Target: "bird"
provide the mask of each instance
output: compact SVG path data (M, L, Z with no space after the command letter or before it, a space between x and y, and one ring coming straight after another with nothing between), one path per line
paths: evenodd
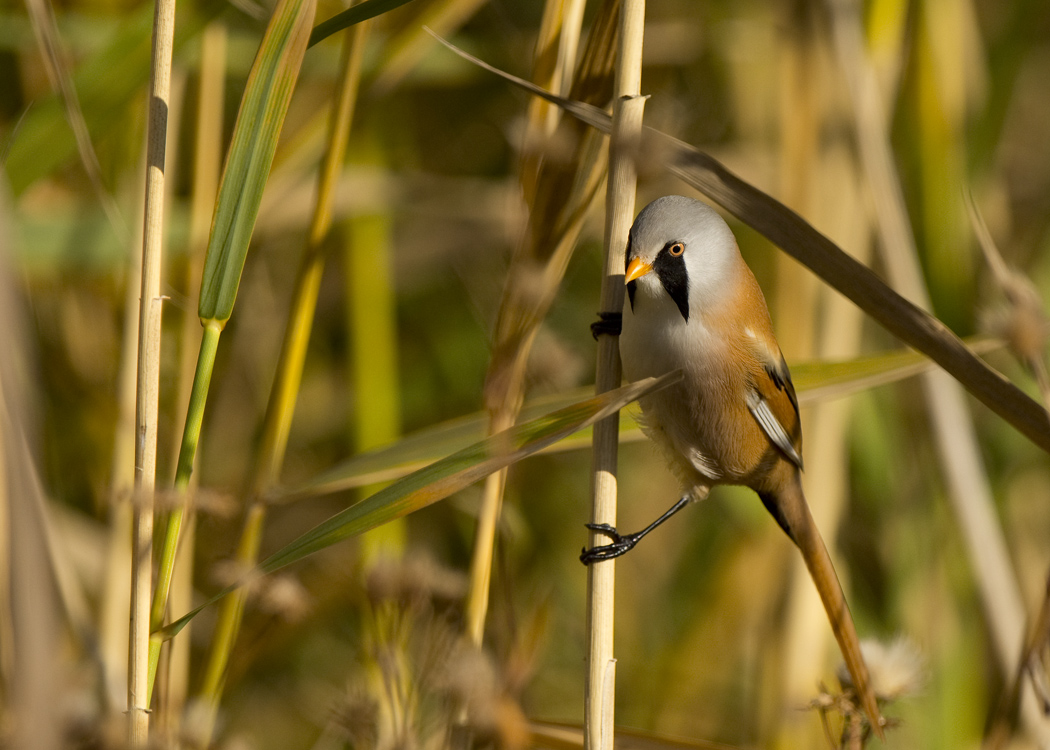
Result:
M655 199L640 212L630 230L626 249L624 281L628 298L621 317L605 316L591 328L595 334L618 333L623 374L629 382L682 370L680 381L640 398L642 429L659 447L683 486L683 496L649 526L634 534L621 534L609 524L587 524L588 528L611 539L610 543L585 549L580 559L587 565L619 556L633 548L643 537L692 502L704 499L714 485L743 485L755 491L771 515L799 549L824 606L859 700L877 735L883 738L883 722L856 629L830 556L808 506L802 483L802 436L798 402L790 374L778 344L761 288L741 255L734 234L719 214L705 202L674 194Z

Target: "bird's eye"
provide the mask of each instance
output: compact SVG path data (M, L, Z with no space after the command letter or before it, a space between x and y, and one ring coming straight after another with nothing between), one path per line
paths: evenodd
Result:
M669 246L668 251L671 256L677 257L682 255L685 249L684 243L677 242Z

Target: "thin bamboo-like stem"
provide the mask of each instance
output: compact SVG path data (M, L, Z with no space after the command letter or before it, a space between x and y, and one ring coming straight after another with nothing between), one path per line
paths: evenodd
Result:
M166 653L167 660L164 664L162 692L155 701L151 701L151 720L150 735L152 744L170 743L173 731L172 718L181 710L172 704L173 692L177 695L184 695L184 689L189 670L189 659L188 642L182 642L183 650L176 651L173 643ZM186 90L186 72L174 66L172 73L168 110L169 126L173 133L178 131ZM178 138L173 138L168 145L166 159L168 164L167 177L166 201L170 204L172 186L178 183L180 159ZM192 565L188 565L184 570L178 570L173 580L173 588L177 590L181 584L184 599L192 599ZM188 542L190 549L193 542Z
M133 748L144 747L148 740L148 711L150 686L149 651L153 518L153 493L155 488L160 366L161 312L160 278L161 274L164 221L164 186L168 112L170 95L175 6L174 0L157 0L154 17L148 128L146 189L140 305L138 358L139 366L136 406L136 447L132 558L131 632L129 639L128 740Z
M645 0L625 0L621 9L621 30L614 88L615 97L609 159L604 251L605 261L600 298L601 314L621 314L624 302L623 268L627 237L633 220L637 177L635 155L640 140L645 99L640 94ZM588 569L588 605L587 618L588 648L584 723L586 750L612 750L614 742L615 663L613 656L615 561L610 560L591 564ZM594 425L592 479L592 523L615 525L617 496L618 418L612 417ZM622 376L617 336L599 336L596 370L596 393L602 393L618 386ZM590 541L593 546L602 542L598 532L592 532Z
M492 563L494 551L496 529L501 509L507 473L504 469L489 475L484 482L470 569L470 585L465 607L466 633L471 642L477 646L482 644L490 592ZM490 420L488 430L493 435L511 426L505 418L498 421Z
M148 686L151 690L164 637L159 631L164 619L179 536L185 514L184 498L192 476L220 333L233 312L239 284L266 181L303 58L316 8L316 0L280 0L266 29L248 79L220 183L197 310L204 329L175 473L174 490L180 501L169 515L152 607Z
M335 189L345 156L346 143L356 103L365 38L369 24L365 21L347 31L343 49L342 75L330 121L328 149L318 179L318 194L307 243L297 276L278 367L265 417L258 461L255 466L237 558L239 569L245 572L255 566L266 516L265 494L277 483L286 450L325 262L323 243L329 232ZM210 742L230 654L239 631L247 592L242 588L225 599L221 606L200 694L206 712L195 739L205 747Z
M936 371L923 376L924 389L934 427L934 433L955 515L961 529L990 628L995 652L1005 675L1014 675L1023 645L1025 614L1018 583L1013 572L977 442L961 389L946 372ZM867 59L858 6L849 0L830 0L836 49L852 95L861 156L871 186L888 274L893 286L923 309L932 307L919 264L913 235L890 148L886 113L871 66ZM1050 738L1030 692L1025 693L1022 717L1028 729L1045 742Z
M357 100L365 40L370 24L364 21L348 30L344 48L344 59L337 100L330 122L328 147L318 181L318 194L306 249L301 263L282 349L279 368L267 410L260 453L262 460L255 473L253 492L258 495L276 485L286 449L294 408L325 259L322 244L331 227L331 215L337 182L344 160L347 139Z

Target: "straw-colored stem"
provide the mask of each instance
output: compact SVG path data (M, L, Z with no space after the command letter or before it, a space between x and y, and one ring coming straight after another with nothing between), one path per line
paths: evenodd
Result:
M347 33L344 45L344 65L337 98L330 122L329 144L319 177L318 194L308 240L297 276L276 375L265 417L258 461L255 467L244 525L237 553L238 569L245 573L256 564L266 514L265 495L278 481L285 453L325 263L322 245L331 227L331 211L337 180L344 161L346 142L356 102L367 23L354 25ZM240 628L247 592L241 588L225 599L221 605L200 695L207 712L196 738L204 747L210 742L219 701L223 690L227 665Z
M601 313L621 314L624 302L623 268L627 237L633 220L637 177L634 158L641 134L644 98L640 96L640 85L645 4L643 0L624 0L621 13L621 31L614 90L615 96L609 156L609 176L606 201L605 260L600 300ZM612 750L614 742L615 662L613 657L615 562L610 560L591 564L588 569L588 611L587 618L588 650L585 692L584 737L586 750ZM617 496L618 418L612 417L595 424L593 436L592 494L592 523L615 525ZM596 370L596 392L601 393L619 386L621 374L617 336L599 336ZM591 532L591 546L603 541L597 532Z
M318 194L307 244L297 278L277 372L266 414L260 451L261 460L256 469L253 484L253 493L258 496L276 484L284 457L300 382L325 260L321 245L331 228L331 208L334 200L336 183L344 161L346 142L356 103L365 37L369 24L365 22L354 26L348 31L344 48L344 62L337 100L330 123L328 148L318 180Z
M129 745L134 748L145 747L148 741L149 669L149 617L153 522L152 499L139 494L135 499L132 523L133 534L132 551L131 627L129 637L129 666L128 695Z
M583 4L580 0L547 0L537 37L532 79L535 84L562 96L568 93L575 68L576 50L578 46ZM561 110L550 102L539 98L532 98L529 103L526 132L524 138L525 150L519 177L525 202L531 209L536 206L536 191L543 161L543 150L535 147L554 132L561 115Z
M470 570L470 585L465 610L467 635L471 642L479 647L482 643L489 599L491 580L491 572L496 529L501 510L507 471L503 470L489 475L484 483L475 537ZM490 423L490 434L497 434L502 429L497 429L495 423Z
M164 226L164 188L168 107L170 94L175 5L174 0L158 0L155 8L147 141L147 167L140 304L138 357L139 369L136 403L136 447L132 558L131 605L131 627L129 641L128 740L131 747L144 747L148 740L148 710L151 679L149 669L150 598L153 524L153 494L155 487L160 368L161 306L160 283Z
M210 745L218 711L218 707L225 684L226 668L241 625L247 594L243 587L223 600L212 639L210 655L206 668L200 693L201 703L204 712L194 730L192 747L204 748ZM241 564L257 559L267 508L261 503L253 503L248 509L236 557ZM246 572L247 568L239 568L240 572Z

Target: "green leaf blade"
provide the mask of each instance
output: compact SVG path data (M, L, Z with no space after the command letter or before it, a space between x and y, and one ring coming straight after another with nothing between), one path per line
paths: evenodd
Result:
M201 319L225 322L231 315L251 237L258 214L265 185L305 52L316 8L316 0L281 0L267 29L252 67L234 129L234 133L220 185L205 264L198 313Z
M263 561L249 577L274 572L334 544L416 511L447 497L488 475L539 451L576 431L616 414L618 410L650 392L674 383L681 378L681 371L675 371L659 378L649 378L591 398L502 432L408 475L391 485L321 523ZM238 584L227 588L209 601L157 632L163 638L173 637L202 610L237 588Z
M339 13L318 25L311 34L309 41L311 47L329 36L360 22L373 18L410 2L412 0L367 0L351 7Z
M676 371L657 379L647 379L587 400L515 427L484 440L413 473L334 516L272 556L259 566L264 573L272 572L334 543L358 534L432 504L517 461L615 412L646 393L675 381L682 376Z

